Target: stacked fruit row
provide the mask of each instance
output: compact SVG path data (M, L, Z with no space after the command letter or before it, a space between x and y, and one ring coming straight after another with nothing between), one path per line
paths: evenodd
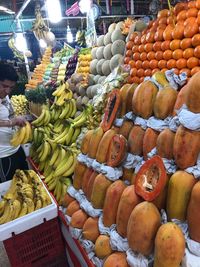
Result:
M51 200L45 189L42 184L37 175L33 170L25 170L27 171L20 170L16 170L11 182L10 186L6 193L2 197L0 204L0 225L11 221L26 215L37 210L47 206L51 204Z
M15 115L17 116L21 115L25 115L29 112L27 112L28 106L28 102L25 96L23 95L14 95L11 97L11 101L14 111Z
M141 33L134 32L131 36L129 41L126 45L125 64L129 64L131 68L131 77L130 81L138 83L142 81L146 76L150 76L155 72L159 70L165 71L169 69L175 68L177 73L187 72L188 78L200 70L199 66L200 52L200 36L199 31L200 19L200 15L199 11L200 7L199 1L192 1L187 3L178 3L175 7L170 10L161 10L158 14L157 19L151 22L148 27Z
M78 66L76 70L76 72L84 75L88 75L90 70L90 63L92 59L91 50L92 49L84 48L86 49L81 49L78 55Z
M87 199L95 209L103 209L103 225L108 228L116 224L116 229L121 238L127 238L129 247L133 252L142 254L147 257L154 253L154 266L162 266L167 267L173 264L179 267L185 252L185 238L179 226L171 222L173 218L183 222L188 221L190 239L200 243L197 211L200 201L198 194L200 187L200 183L195 179L193 174L186 172L185 169L195 165L200 151L200 133L180 125L175 133L168 128L159 132L151 128L144 129L130 120L125 120L120 128L113 125L116 118L119 114L123 115L132 110L136 116L148 120L152 115L161 120L176 114L176 109L185 103L190 111L196 114L200 113L200 98L198 92L199 73L192 77L188 84L183 87L178 94L170 85L166 86L166 80L162 83L163 79L158 79L161 81L160 86L165 85L163 89L159 91L152 81L145 81L135 88L131 85L124 87L120 90L113 90L109 96L104 118L100 127L95 130L88 131L83 140L81 147L82 154L90 159L86 164L78 160L76 165L73 180L73 185L76 190L82 189ZM70 191L65 196L63 204L66 208L66 215L70 216L70 226L82 230L83 238L93 242L96 256L104 261L103 266L116 266L119 260L123 262L123 266L128 266L125 253L113 250L111 243L112 237L101 233L99 226L99 219L90 217L84 209L80 208L80 204ZM108 175L104 175L95 168L91 161L111 167L122 167L123 173L118 181L112 182ZM143 157L146 161L138 171L133 167L130 169L125 167L127 151L131 156ZM175 161L179 170L168 174L163 163L163 158ZM168 222L161 225L161 209L166 209ZM157 155L148 160L148 153L157 146ZM132 184L125 187L125 181ZM174 253L172 258L170 253L172 248Z

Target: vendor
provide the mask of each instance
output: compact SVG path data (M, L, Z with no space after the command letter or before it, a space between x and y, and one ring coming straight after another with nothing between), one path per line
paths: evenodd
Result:
M16 129L15 125L20 127L25 125L25 119L21 117L15 117L14 113L9 97L9 95L14 87L18 79L17 73L13 67L7 64L0 63L0 183L4 182L8 180L12 179L16 169L28 169L28 167L23 149L19 145L18 147L14 147L10 145L10 141Z

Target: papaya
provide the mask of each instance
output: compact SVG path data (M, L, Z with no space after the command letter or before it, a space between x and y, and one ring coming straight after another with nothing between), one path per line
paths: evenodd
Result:
M196 182L194 176L184 171L176 171L171 177L169 181L168 191L167 198L167 207L166 209L168 217L169 220L173 219L177 219L181 221L185 221L186 220L187 210L192 190L193 187Z
M174 106L177 98L177 91L172 88L173 87L167 86L166 86L157 93L154 104L154 115L159 119L164 119L172 115Z
M190 199L187 211L187 219L189 231L189 235L191 239L195 241L200 243L200 230L199 226L200 218L200 211L199 213L200 207L200 181L198 181L193 187Z
M92 168L87 168L84 174L83 173L82 184L82 189L85 194L86 194L88 188L88 184L90 177L93 173L94 172Z
M116 252L112 253L110 256L109 255L106 259L103 265L103 267L129 267L129 266L126 259L126 253L122 252Z
M67 193L66 193L63 198L62 202L62 206L66 208L66 206L67 208L69 204L75 200L73 197L72 197Z
M116 223L116 227L117 231L121 236L125 238L127 235L127 227L129 218L131 213L135 206L141 202L142 200L135 192L135 190L134 185L131 185L124 189L124 190L121 196L117 211Z
M95 253L98 258L103 259L107 257L112 254L112 249L110 243L110 237L109 237L105 235L99 235L99 237L97 239L95 243L95 247L94 249Z
M128 91L128 89L130 86L130 84L124 84L120 90L121 102L121 106L120 113L119 117L123 117L126 113L127 108L126 103L126 99Z
M166 210L167 195L168 189L169 177L167 177L167 181L164 187L160 193L155 199L151 201L158 209L159 210L163 209Z
M133 126L134 125L132 121L124 120L122 125L119 130L119 134L123 135L127 140L128 138L129 134Z
M154 242L156 234L161 224L161 217L158 210L154 204L150 202L145 201L140 203L133 209L128 222L127 233L127 237L129 245L130 248L135 252L140 253L146 256L148 256L152 253L154 246Z
M79 203L75 200L71 202L68 206L65 213L67 213L65 214L71 217L73 214L74 213L80 209L80 207Z
M199 75L200 77L200 72L198 72L192 76L187 85L188 87L188 89L186 95L186 105L191 112L196 113L200 113L200 97L199 86L200 80Z
M103 220L104 226L109 227L113 224L117 223L116 222L117 212L121 196L126 186L125 185L122 180L117 180L109 186L107 191L104 203L103 212Z
M106 132L105 132L100 142L99 143L96 155L96 160L100 163L105 163L107 158L107 155L109 147L111 141L113 136L116 134L115 130L111 129L110 129Z
M127 181L131 183L132 176L134 172L134 169L128 169L123 167L123 176L120 178L124 181Z
M91 195L91 202L94 208L101 209L103 208L105 198L106 194L106 192L108 188L112 183L111 181L106 178L103 174L98 174L100 175L97 175L94 181L94 182Z
M98 147L99 144L103 136L104 132L102 128L103 127L99 127L93 131L89 144L88 155L89 157L94 159L96 156L97 151Z
M98 218L95 218L89 217L84 224L83 228L83 232L82 232L84 239L86 239L92 241L94 244L96 240L100 234L98 226Z
M132 110L132 101L133 95L135 90L138 85L138 84L133 83L128 89L128 93L127 91L125 102L126 102L126 113L131 112Z
M174 105L173 116L176 116L177 114L177 110L179 110L183 105L184 103L185 105L186 98L186 94L188 89L188 85L186 84L185 86L181 88L181 89L178 93L176 101Z
M154 104L158 90L156 86L150 81L145 81L138 85L134 92L132 100L132 109L134 113L138 116L143 117L141 118L147 119L153 115L153 112Z
M77 190L81 189L82 183L82 179L83 175L87 168L88 167L84 164L78 161L77 162L75 166L73 180L73 185L76 190Z
M89 130L84 136L81 143L81 148L80 146L81 153L86 154L87 154L90 146L89 145L91 137L94 131L95 130Z
M200 132L190 130L182 126L179 126L175 135L173 151L174 158L177 165L180 169L185 169L196 164L198 156L200 152Z
M174 143L175 133L170 130L171 129L166 128L160 133L157 139L156 147L157 151L157 153L160 157L168 159L173 159L173 149Z
M75 228L82 229L88 217L88 216L84 211L80 209L81 210L79 210L74 213L73 214L71 218L70 225L71 226Z
M91 197L93 186L95 179L99 173L95 171L94 171L90 177L89 179L86 193L85 193L88 200L90 201L91 199Z
M153 130L155 129L149 128L147 128L144 135L143 142L143 156L146 161L148 159L147 155L152 149L156 147L156 143L159 133L160 132Z
M145 129L144 131L141 126L135 125L130 132L128 139L128 151L133 154L136 155L142 156L143 148L143 141L145 133Z
M185 239L181 229L174 223L168 222L170 223L163 224L159 229L156 235L155 242L154 263L153 267L179 267L183 258L185 251Z

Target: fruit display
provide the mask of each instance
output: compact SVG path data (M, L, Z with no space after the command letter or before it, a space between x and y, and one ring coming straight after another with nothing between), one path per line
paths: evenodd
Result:
M66 80L70 78L71 76L75 71L77 66L78 58L78 51L75 51L73 55L69 58L66 71L65 74L65 76Z
M12 107L13 107L15 115L18 116L22 115L26 115L28 113L27 110L28 106L28 102L25 96L23 95L13 95L11 98Z
M0 205L0 225L4 224L26 215L35 211L43 208L51 204L51 200L44 187L37 175L33 170L16 170L11 182L9 188L5 194L1 196Z
M79 51L78 56L78 65L76 71L76 73L79 73L84 75L88 75L90 70L90 63L92 59L91 50L90 48L84 48L83 50L83 48Z
M11 141L10 139L10 143L11 145L16 147L20 145L21 144L25 144L32 141L32 131L31 124L27 121L25 125L25 126L19 128L13 135Z

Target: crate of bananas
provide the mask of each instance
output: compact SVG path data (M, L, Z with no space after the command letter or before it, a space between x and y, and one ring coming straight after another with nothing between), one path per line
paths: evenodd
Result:
M47 190L46 189L41 181L39 176L32 170L16 170L12 180L4 183L0 184L0 194L1 198L0 203L0 241L2 241L12 237L12 233L18 234L30 229L44 222L44 219L48 221L56 217L58 213L57 210L57 206Z

